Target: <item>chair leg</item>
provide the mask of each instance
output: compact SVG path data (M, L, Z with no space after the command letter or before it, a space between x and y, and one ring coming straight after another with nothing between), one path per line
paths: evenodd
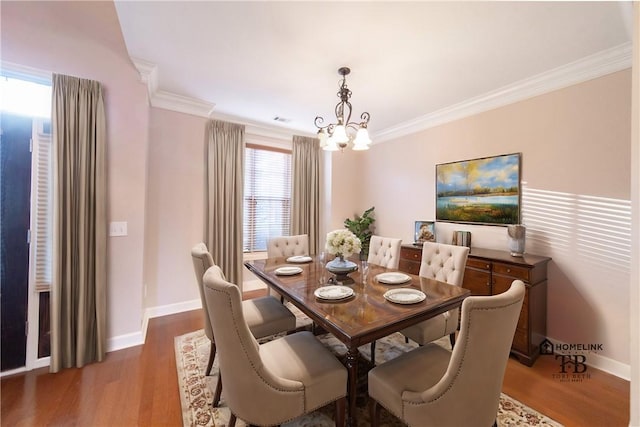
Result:
M370 361L373 366L377 365L376 364L375 359L375 354L376 342L375 340L371 342L371 348L370 346L371 356Z
M218 372L218 378L214 395L213 404L212 402L212 407L218 407L220 401L222 389L222 385L221 372Z
M346 397L343 397L335 401L335 423L336 427L344 427L346 419L345 420L346 404Z
M455 332L453 333L451 333L450 336L449 335L452 350L453 350L455 343Z
M211 372L213 365L216 353L216 346L214 341L211 341L210 354L208 362L206 372L205 370L205 375L208 376L212 373Z
M235 414L231 413L230 416L229 423L229 427L235 427L236 422L236 418Z
M369 398L369 403L370 415L371 427L379 427L380 407L379 403L374 399L370 397Z

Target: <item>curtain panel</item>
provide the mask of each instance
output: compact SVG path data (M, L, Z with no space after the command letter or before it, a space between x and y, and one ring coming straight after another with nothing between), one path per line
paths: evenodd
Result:
M52 88L53 184L53 272L51 294L51 372L57 372L63 368L80 367L95 361L103 361L106 351L106 268L107 254L106 235L107 231L106 208L106 126L102 86L99 82L54 74Z
M311 254L319 253L321 244L320 233L320 155L319 139L294 135L292 150L292 174L293 178L292 193L291 235L307 234L309 238L309 249Z
M236 284L242 291L243 255L242 251L243 237L243 203L244 161L244 126L217 120L211 120L207 126L207 160L206 171L205 236L204 240L212 255L215 263L220 266L229 282Z

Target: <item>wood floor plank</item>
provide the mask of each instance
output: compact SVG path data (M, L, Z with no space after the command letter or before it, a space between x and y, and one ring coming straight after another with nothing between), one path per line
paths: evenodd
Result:
M82 369L68 369L56 374L49 374L47 367L1 379L1 426L41 426L45 425L68 426L181 426L182 420L174 352L174 337L203 328L203 316L201 311L197 310L150 320L145 345L109 353L104 362L90 365ZM553 376L560 370L552 356L541 356L532 367L526 367L514 359L509 359L503 387L505 393L569 427L629 426L629 382L589 367L590 378L580 383L563 383ZM259 291L255 296L263 296Z

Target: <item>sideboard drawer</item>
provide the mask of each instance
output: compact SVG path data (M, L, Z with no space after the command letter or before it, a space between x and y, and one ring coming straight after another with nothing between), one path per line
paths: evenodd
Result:
M421 248L412 249L412 248L401 247L400 256L401 259L411 260L419 262L421 262L421 257L422 255Z
M491 270L491 262L485 260L473 258L468 258L467 261L466 266L472 268L489 271Z
M497 263L497 262L493 264L493 270L494 274L498 274L507 276L522 280L526 282L530 281L529 273L531 269L523 267L516 266L509 264Z
M399 264L398 269L405 272L410 274L419 275L420 265L420 263L415 262L406 260L402 258L399 260Z

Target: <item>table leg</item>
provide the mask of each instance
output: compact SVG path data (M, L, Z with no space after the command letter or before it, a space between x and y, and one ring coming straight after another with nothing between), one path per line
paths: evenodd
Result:
M358 347L353 348L349 348L346 355L346 365L348 372L348 385L347 389L348 399L348 404L347 425L351 427L357 427L356 410L357 382L358 358Z

